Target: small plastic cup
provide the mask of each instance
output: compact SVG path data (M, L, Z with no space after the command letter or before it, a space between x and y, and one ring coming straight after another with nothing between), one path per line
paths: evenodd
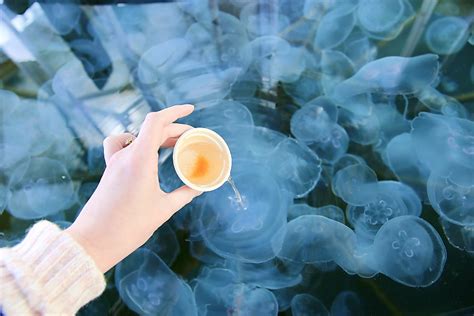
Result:
M204 128L194 128L187 131L180 136L175 145L173 155L173 161L174 167L178 176L186 185L195 190L205 192L212 191L218 188L228 181L232 165L232 159L230 151L226 143L222 137L212 130Z

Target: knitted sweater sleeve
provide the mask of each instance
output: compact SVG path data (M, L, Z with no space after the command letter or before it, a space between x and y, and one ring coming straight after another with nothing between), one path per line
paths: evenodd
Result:
M46 221L42 221L35 224L22 242L11 248L0 248L0 315L64 315L73 315L84 305L101 294L105 287L104 276L84 250L78 243L66 233L62 231L55 225Z

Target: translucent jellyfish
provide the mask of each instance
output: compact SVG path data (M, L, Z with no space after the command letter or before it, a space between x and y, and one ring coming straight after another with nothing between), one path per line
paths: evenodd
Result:
M282 248L278 256L291 261L306 263L313 263L334 261L343 268L351 269L353 250L355 249L356 237L353 231L345 225L338 222L319 215L302 215L289 222L288 221L287 232L284 239Z
M419 158L431 171L442 176L448 177L453 182L461 186L469 187L473 184L474 174L474 167L473 163L474 151L474 122L468 120L423 112L412 121L412 130L411 134L414 147Z
M447 95L443 94L436 89L432 87L427 87L416 94L416 96L422 104L429 108L432 112L441 113L447 116L457 117L462 118L468 118L467 110L465 108L461 103L454 98Z
M467 42L469 35L469 23L460 17L450 16L446 16L435 20L427 28L425 36L425 41L430 50L435 53L442 55L447 55L459 52Z
M266 289L260 288L240 282L232 270L216 268L211 270L205 269L195 281L194 293L196 300L199 315L249 315L276 316L278 312L278 306L277 301L273 293Z
M379 131L379 139L378 143L374 145L375 149L382 154L388 143L392 139L398 135L410 131L410 123L396 108L394 104L386 104L382 103L380 104L376 104L373 109L375 116L379 123L380 130Z
M306 316L311 315L326 316L331 315L322 302L313 296L308 294L299 294L294 296L291 302L291 311L293 316Z
M352 165L367 165L367 164L363 158L359 156L351 154L345 154L334 163L332 170L332 175L334 175L340 170Z
M437 281L443 271L446 260L446 250L441 238L434 228L427 222L415 216L400 216L389 221L380 229L375 238L372 253L372 257L368 262L375 270L379 271L390 278L405 285L413 287L425 287L430 285Z
M427 195L426 186L429 175L429 171L424 164L421 162L416 154L416 150L409 133L403 133L393 138L388 144L385 150L386 161L389 167L395 174L400 181L412 187L423 201L427 201Z
M354 66L351 60L343 53L339 51L333 50L323 50L321 56L321 84L324 91L326 95L331 95L334 89L337 85L350 77L354 74ZM345 107L345 105L343 104L340 106Z
M262 77L263 82L268 82L270 86L274 86L278 81L287 82L292 82L296 81L304 70L306 65L305 50L301 48L291 46L288 42L281 38L276 36L263 36L257 38L250 43L252 49L254 65Z
M355 164L340 170L334 175L332 183L332 189L335 195L336 195L342 199L347 203L356 206L361 206L366 204L372 193L370 190L372 190L373 186L377 181L377 177L373 170L368 167L367 165Z
M460 250L465 251L471 254L474 254L474 226L461 226L440 218L440 221L445 235L449 243L456 248Z
M312 151L303 143L291 138L288 138L279 143L268 162L268 168L273 170L275 176L280 183L292 194L296 197L300 197L304 196L314 189L320 177L321 171L321 161L316 154Z
M335 47L342 43L350 34L355 24L355 18L353 12L355 8L350 4L341 4L327 13L321 20L318 28L316 34L314 45L320 49L330 49Z
M0 182L0 215L2 214L7 204L7 196L8 190L6 185L2 182Z
M206 264L209 266L218 266L220 267L226 264L227 260L221 257L207 247L205 243L201 240L190 240L189 243L190 252L191 256L195 258L201 262Z
M236 261L227 260L225 266L228 269L234 271L240 282L250 285L252 285L272 290L290 287L299 284L302 280L301 272L304 266L303 264L302 264L285 261L276 258L266 262L257 264L253 263L244 263Z
M219 101L200 103L199 105L203 109L196 110L190 115L182 120L183 123L196 127L205 127L209 128L225 124L228 125L253 125L253 120L252 115L248 109L242 104L236 101L218 100Z
M426 54L413 57L385 57L370 62L364 66L353 76L337 85L334 89L331 97L339 103L347 102L352 98L365 93L383 93L387 95L408 94L414 94L433 83L437 77L439 69L438 56L433 54Z
M318 20L327 12L335 6L336 0L305 0L304 3L304 7L303 11L304 15L305 18L314 20Z
M354 113L346 110L345 109L341 109L339 117L339 122L344 128L352 141L358 144L364 145L368 145L375 144L379 141L380 137L380 124L374 110L370 115L362 115L358 113Z
M383 1L371 0L360 0L356 13L359 26L370 37L377 39L389 40L393 39L399 35L403 27L415 13L409 1L405 0L387 0Z
M337 316L364 315L362 303L360 298L355 292L349 291L345 291L338 293L331 306L330 315Z
M337 119L337 108L330 100L324 97L320 97L311 101L293 114L290 124L292 134L299 140L304 142L324 160L331 161L336 160L345 153L348 147L348 136L344 129L335 123Z
M163 224L159 229L155 231L151 238L142 246L152 251L156 254L169 266L174 262L180 251L180 246L175 233L169 224Z
M321 95L322 93L320 85L317 75L314 73L307 70L303 72L298 80L294 82L284 84L283 87L286 93L291 96L294 101L299 105L303 105L307 103L311 100Z
M460 226L474 226L474 186L472 185L465 186L459 185L450 180L451 179L432 171L428 180L427 186L428 198L433 208L443 219Z
M156 254L147 249L139 249L118 264L115 270L115 284L120 296L127 306L133 311L141 315L197 315L196 304L191 288L172 271L168 267Z
M349 58L354 66L356 71L369 62L373 61L377 55L377 49L375 45L370 41L368 37L361 32L353 31L345 41L343 45L344 47L343 53Z
M8 210L13 216L23 219L35 219L51 215L66 209L72 205L76 198L74 188L68 172L61 162L47 158L31 158L31 159L17 166L14 170L8 184L9 191Z
M334 205L326 205L321 207L315 208L303 203L299 204L292 204L288 210L288 222L302 215L318 215L326 217L339 222L344 223L344 214L343 210L338 207Z
M79 19L81 15L81 9L79 5L79 1L75 0L67 0L60 3L55 3L52 1L46 1L40 5L43 11L44 10L49 20L59 34L65 35L71 32L76 28L80 28L79 23Z
M401 182L387 181L382 181L367 186L366 188L368 195L364 205L360 206L356 206L348 205L347 212L348 221L354 226L356 234L363 239L372 241L376 234L382 226L384 224L393 218L406 215L420 216L421 212L421 202L415 192L409 187Z
M206 194L202 206L191 214L199 224L200 234L208 247L222 257L253 263L260 263L273 259L280 249L286 226L287 209L289 204L288 197L282 190L269 171L257 165L248 162L242 163L236 162L233 166L232 177L243 198L240 202L229 185L225 185L215 191Z

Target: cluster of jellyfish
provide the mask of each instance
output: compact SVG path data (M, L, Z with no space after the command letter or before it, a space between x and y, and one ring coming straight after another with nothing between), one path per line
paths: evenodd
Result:
M193 201L157 231L148 242L117 265L107 288L115 288L128 309L143 315L273 315L290 309L293 315L344 315L361 311L363 304L355 292L341 292L328 307L311 293L313 274L339 269L366 279L380 274L408 287L428 287L441 278L448 254L440 234L444 234L450 245L474 255L474 114L457 99L439 91L439 84L455 90L456 83L442 80L442 61L473 43L471 22L459 16L428 15L408 0L309 0L266 2L231 0L223 1L183 1L161 4L156 17L143 6L120 6L107 10L96 9L92 19L104 47L96 49L97 41L76 41L74 58L59 42L44 59L67 60L39 90L37 100L21 99L12 92L0 90L0 212L7 211L15 234L0 234L0 246L16 244L30 221L47 218L66 228L90 196L98 183L83 175L101 173L104 167L100 150L93 141L94 128L106 126L111 133L120 131L119 123L143 120L147 111L134 111L100 98L101 90L114 90L120 97L124 87L132 87L154 110L181 103L195 103L196 111L181 122L214 130L225 139L234 158L231 175L243 199L239 200L228 184ZM61 35L78 32L82 12L75 0L63 5L51 4L48 25ZM415 48L402 56L381 54L378 44L393 41L413 25L410 35L423 45L425 52L409 57ZM182 185L174 170L171 151L162 150L159 161L159 179L163 190L170 191ZM171 269L185 250L194 263L191 273ZM426 219L425 212L436 212L443 231L437 231ZM89 73L107 71L108 80L96 82ZM281 110L281 95L292 105ZM107 59L100 55L104 49L111 52ZM184 231L186 248L179 242ZM351 148L364 148L367 155ZM87 56L89 63L75 57ZM91 128L88 119L98 123ZM120 31L124 38L114 38ZM109 21L112 12L117 20Z

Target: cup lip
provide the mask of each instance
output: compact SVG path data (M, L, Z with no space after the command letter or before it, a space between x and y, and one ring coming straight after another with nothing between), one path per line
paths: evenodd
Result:
M173 160L174 168L178 176L183 183L189 187L197 191L203 192L207 192L215 190L223 185L230 177L232 166L232 158L230 150L227 144L223 138L219 134L212 130L207 128L192 128L183 133L178 139L174 147L173 154ZM222 180L212 186L207 186L203 187L192 183L184 176L179 167L178 160L177 160L179 148L183 141L191 134L205 134L210 135L214 138L221 144L224 149L225 153L228 158L229 162L228 170Z

